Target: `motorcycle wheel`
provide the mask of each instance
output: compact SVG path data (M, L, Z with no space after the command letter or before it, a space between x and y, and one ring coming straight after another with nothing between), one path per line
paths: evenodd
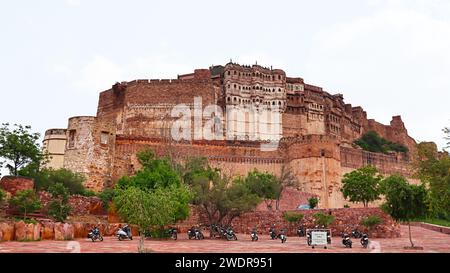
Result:
M258 241L259 238L257 237L256 236L255 241Z
M237 236L235 235L233 235L235 241L238 240Z
M132 236L130 236L130 240L133 240Z
M101 236L99 237L100 241L103 241L103 237Z
M92 242L95 242L95 238L93 237L91 237Z
M122 241L123 240L122 236L118 236L119 241Z

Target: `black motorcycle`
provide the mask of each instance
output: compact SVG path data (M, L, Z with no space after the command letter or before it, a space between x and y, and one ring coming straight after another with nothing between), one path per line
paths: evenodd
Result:
M178 232L176 228L172 228L168 230L168 232L171 238L175 240L177 240L177 232Z
M201 240L205 238L204 237L203 233L199 229L195 227L191 227L188 231L188 238L191 239Z
M277 232L273 224L269 231L270 238L273 240L274 240L278 237Z
M361 238L360 242L363 247L363 248L367 248L369 243L369 239L367 234L364 233Z
M355 229L353 230L352 231L352 237L355 238L360 238L362 237L362 233L360 232L356 229Z
M98 227L94 227L94 228L89 231L91 232L89 232L87 237L93 241L91 242L95 242L96 240L103 241L103 238Z
M297 231L297 235L300 237L304 237L305 235L305 229L302 225L301 227L298 227Z
M306 232L307 242L308 246L311 246L312 242L312 236L311 232L312 234L311 230L309 230Z
M347 248L352 248L352 242L349 235L345 233L345 234L342 235L342 241L343 245Z
M258 241L259 237L258 239L257 230L255 229L253 229L251 233L251 237L252 241Z
M233 240L237 240L237 237L234 231L231 227L228 227L226 230L226 239L229 241Z

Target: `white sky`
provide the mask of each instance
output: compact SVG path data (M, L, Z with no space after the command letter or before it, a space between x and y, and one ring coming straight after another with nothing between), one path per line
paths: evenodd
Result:
M410 135L419 141L435 141L441 149L444 145L442 128L450 125L450 0L418 0L264 1L103 1L99 0L19 1L0 2L0 122L27 124L42 134L49 128L66 128L68 117L80 115L96 115L99 91L108 89L114 82L144 78L176 78L178 74L189 73L196 68L207 68L213 64L224 64L231 60L244 64L259 64L284 69L289 76L301 76L309 83L320 86L331 93L343 93L346 102L355 106L362 105L370 117L388 125L392 116L401 114Z

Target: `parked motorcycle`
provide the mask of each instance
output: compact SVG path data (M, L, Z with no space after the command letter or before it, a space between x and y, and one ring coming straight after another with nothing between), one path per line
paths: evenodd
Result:
M301 227L298 227L297 231L297 235L300 237L304 237L305 235L305 228L303 226L299 226Z
M362 236L360 241L362 246L364 247L362 248L367 248L369 243L369 239L367 234L364 233Z
M123 227L118 229L117 233L116 234L119 240L121 241L125 239L129 239L132 240L131 228L127 225L126 225Z
M348 246L348 248L352 248L352 242L349 235L345 233L342 236L343 239L342 240L343 245L347 248Z
M273 240L277 238L278 236L277 237L277 232L275 228L275 225L272 225L269 231L270 238Z
M226 230L226 239L229 241L233 240L237 240L237 237L234 231L231 227L228 227Z
M352 237L355 238L360 238L362 237L362 233L360 232L356 229L355 229L353 230L352 231Z
M308 230L306 234L307 240L308 247L309 246L311 246L312 242L312 237L311 230Z
M168 230L170 236L171 236L172 239L177 240L177 232L178 232L176 228L171 228L170 230L169 228L169 232Z
M251 233L251 237L252 241L258 241L259 238L258 237L256 228L254 228Z
M94 228L89 231L91 232L89 232L87 237L93 241L91 242L95 242L96 240L103 241L103 238L98 227L94 227Z
M188 238L191 239L201 240L204 239L204 235L203 234L200 230L200 229L195 227L191 227L188 231Z
M329 231L327 231L327 244L331 244L331 232Z
M287 239L287 236L285 234L285 229L281 229L280 232L277 237L281 240L281 243L285 243Z

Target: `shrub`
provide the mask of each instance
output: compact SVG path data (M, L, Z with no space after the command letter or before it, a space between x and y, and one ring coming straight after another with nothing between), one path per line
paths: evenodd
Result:
M85 193L85 189L83 185L85 178L82 174L76 173L66 169L59 169L55 170L51 169L43 169L32 177L35 181L35 186L37 190L47 190L52 185L59 183L63 184L68 190L70 194L79 194L83 195Z
M317 213L313 215L313 216L317 225L322 226L326 228L332 223L334 222L335 218L334 216L322 213Z
M69 195L68 190L62 183L58 183L49 187L49 191L52 195L53 200L49 203L48 214L56 220L60 222L64 222L69 214L72 208L68 205L68 201Z
M291 223L295 223L301 221L304 217L304 215L299 213L293 212L285 212L283 215L284 219L289 222Z
M98 197L102 200L103 204L103 208L106 210L110 209L109 208L109 204L113 199L115 195L115 190L110 188L106 188L98 194Z
M24 190L16 193L16 195L10 199L10 205L15 208L17 208L20 212L24 214L24 218L22 219L26 219L27 215L27 213L30 213L35 211L41 208L41 204L36 194L33 190Z
M80 195L87 197L97 196L96 195L96 193L94 191L86 189L84 189L82 193Z
M375 215L371 215L361 220L360 224L364 226L370 230L372 228L382 223L382 219L379 216Z
M317 207L319 201L316 197L312 197L308 199L308 203L311 209L313 209Z

